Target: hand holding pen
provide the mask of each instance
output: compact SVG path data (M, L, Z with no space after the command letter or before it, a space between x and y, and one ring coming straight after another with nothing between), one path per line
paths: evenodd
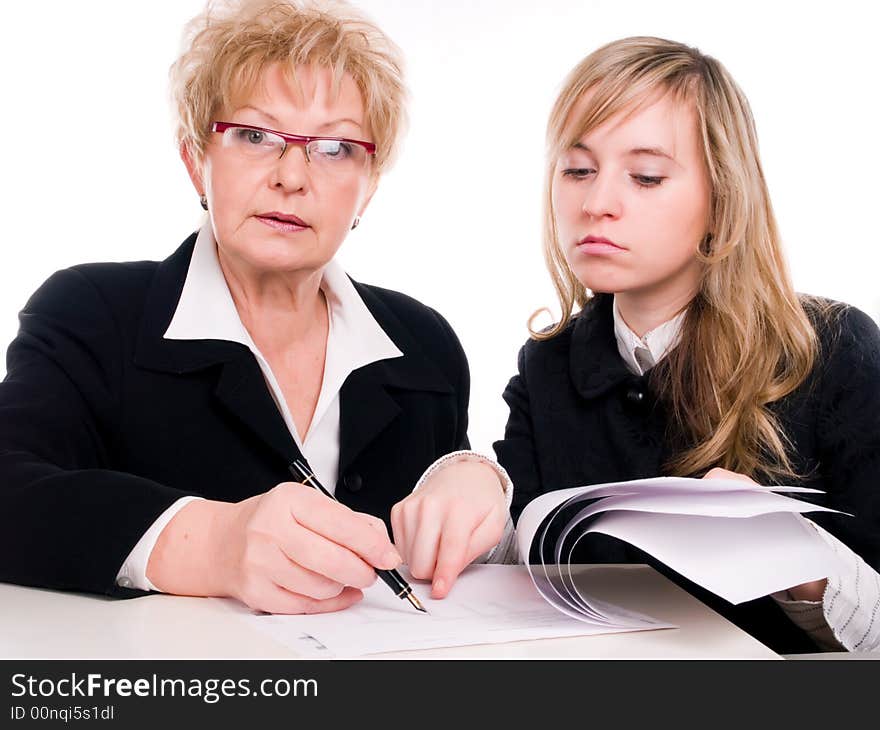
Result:
M395 569L387 570L377 569L376 572L379 576L399 598L408 600L412 606L423 613L428 613L413 592L411 587ZM289 466L289 470L300 482L317 490L330 499L337 501L333 495L321 485L317 478L304 461L296 460Z
M310 486L286 481L267 491L235 503L199 499L186 504L165 527L150 557L146 574L161 591L186 595L233 597L255 610L276 614L322 613L343 610L362 599L362 590L376 583L376 568L393 569L402 562L381 521L329 499Z

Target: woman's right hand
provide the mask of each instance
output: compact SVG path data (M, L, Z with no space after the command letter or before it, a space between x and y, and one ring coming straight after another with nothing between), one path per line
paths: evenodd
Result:
M401 551L413 577L432 580L432 597L438 599L446 597L460 574L471 562L500 542L508 516L504 488L497 472L485 463L463 456L444 464L430 474L421 486L392 508L391 519L396 544Z
M147 577L162 592L189 595L231 596L258 610L284 614L329 612L345 608L362 599L361 590L376 581L375 568L393 569L401 562L382 521L370 515L358 513L302 484L285 482L262 494L234 504L199 499L184 506L162 531L147 565Z

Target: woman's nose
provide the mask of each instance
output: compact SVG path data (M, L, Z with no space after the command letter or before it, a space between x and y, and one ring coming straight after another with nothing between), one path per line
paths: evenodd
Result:
M597 173L590 183L586 187L586 191L582 205L583 212L593 218L614 217L619 217L621 208L620 196L615 184L611 177Z
M275 161L271 182L272 187L282 187L291 191L303 190L308 186L309 172L305 146L290 144L285 149L279 159Z

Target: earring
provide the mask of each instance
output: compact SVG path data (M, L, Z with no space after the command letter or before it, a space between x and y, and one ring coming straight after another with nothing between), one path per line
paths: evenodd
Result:
M358 226L360 222L360 216L356 216L351 227L351 230L353 230L358 227Z
M208 210L208 205L207 198L205 194L200 195L200 203L203 209L206 211Z

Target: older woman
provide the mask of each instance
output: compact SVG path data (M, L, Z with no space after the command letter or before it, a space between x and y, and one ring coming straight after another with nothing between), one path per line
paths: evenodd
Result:
M56 273L33 295L21 315L21 330L8 349L8 372L0 393L0 580L121 596L148 590L238 598L255 608L273 612L324 612L348 607L376 577L374 568L393 569L401 561L382 522L437 456L467 446L468 368L456 336L440 314L401 294L351 281L333 259L349 231L357 226L391 158L402 126L404 97L398 51L380 31L345 6L248 0L209 9L190 24L187 48L172 68L180 153L209 220L164 262L81 265ZM492 523L481 550L498 542L505 516L503 483L477 460L463 467L492 474ZM290 480L289 465L303 457L341 504Z

